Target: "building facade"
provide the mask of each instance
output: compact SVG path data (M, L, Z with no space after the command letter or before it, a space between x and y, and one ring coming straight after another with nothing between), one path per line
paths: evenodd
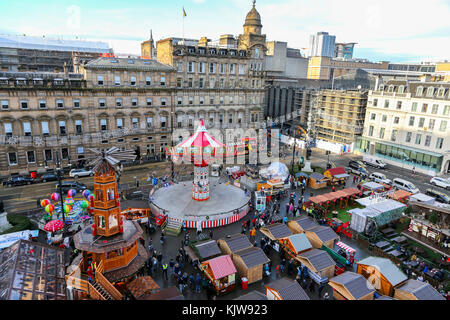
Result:
M272 80L281 78L306 79L308 68L308 58L303 57L299 49L289 48L286 42L272 41L266 43L267 50L266 57L266 68L267 78Z
M336 43L335 46L335 53L334 57L336 58L347 59L353 59L353 57L354 47L356 43Z
M96 148L105 149L116 146L122 149L136 149L142 158L164 154L164 147L170 145L170 112L175 93L175 69L152 60L107 58L100 58L81 66L82 74L70 74L66 76L59 74L22 73L20 78L8 78L0 81L0 101L1 105L0 128L0 175L25 174L31 171L42 173L49 169L54 169L58 157L63 167L72 166L85 162L89 155L88 148Z
M335 56L335 41L336 37L328 34L328 32L319 32L315 35L310 35L309 54L308 52L309 57L329 57L331 58Z
M408 169L414 168L418 171L430 175L437 175L450 173L450 84L442 82L424 82L390 81L369 92L364 132L362 138L356 143L356 152L378 156L390 164Z
M175 128L181 128L185 122L191 130L195 127L193 123L203 118L207 127L219 129L248 128L259 129L263 118L265 86L265 68L266 36L262 34L261 18L254 4L245 21L243 34L236 37L229 35L222 35L219 41L212 41L205 37L198 40L189 39L171 38L164 39L157 42L157 57L159 61L175 68L176 73L175 120Z
M69 72L74 72L74 61L78 56L84 59L92 60L98 58L100 54L110 54L112 52L107 43L101 42L96 42L71 40L48 39L40 37L18 36L0 36L0 71L9 72L62 72L66 67Z

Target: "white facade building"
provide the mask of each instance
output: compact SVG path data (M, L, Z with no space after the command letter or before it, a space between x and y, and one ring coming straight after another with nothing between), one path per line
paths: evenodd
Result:
M335 54L335 43L336 37L328 34L328 32L319 32L315 35L311 35L310 38L309 53L309 57L319 56L323 57L327 57L334 58Z
M438 82L422 82L391 81L379 86L377 91L369 91L363 136L356 142L356 152L378 156L388 163L408 169L412 169L432 176L450 173L450 83Z

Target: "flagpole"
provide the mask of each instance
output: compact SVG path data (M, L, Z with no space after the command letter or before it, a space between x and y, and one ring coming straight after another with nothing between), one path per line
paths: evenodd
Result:
M182 31L183 45L185 44L185 35L184 26L185 14L185 10L183 6L183 14L182 27Z

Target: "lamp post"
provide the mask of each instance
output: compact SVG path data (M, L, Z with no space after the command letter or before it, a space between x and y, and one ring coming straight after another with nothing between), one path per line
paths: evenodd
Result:
M294 143L292 159L291 169L293 176L294 174L294 168L295 158L296 146L296 142L297 138L296 140L297 133L296 135L296 131L294 128Z
M61 211L63 222L63 237L64 239L66 228L65 218L64 205L62 188L62 176L61 172L62 170L61 165L58 154L56 154L56 172L58 180L58 190L60 195Z

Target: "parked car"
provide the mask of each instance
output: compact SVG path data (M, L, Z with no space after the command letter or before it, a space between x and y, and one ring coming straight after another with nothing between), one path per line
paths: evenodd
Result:
M392 181L389 179L387 179L386 175L383 174L378 172L373 172L373 173L369 175L369 178L374 181L379 183L383 183L386 184L391 185Z
M430 179L430 183L436 186L438 186L444 188L448 190L450 190L450 181L439 177L434 177Z
M368 171L362 162L358 161L352 161L354 160L350 161L349 162L348 168L350 172L357 175L362 176L368 177L369 176L369 172Z
M69 174L70 177L73 178L85 177L89 176L93 176L94 174L91 170L81 169L72 169Z
M386 163L372 156L364 156L363 159L363 163L366 165L370 165L372 166L380 169L381 168L385 169L387 165Z
M435 198L436 200L436 201L447 204L450 204L450 197L446 194L440 191L432 189L427 189L426 192L426 194Z
M42 175L38 180L39 182L43 182L43 183L51 181L57 181L58 179L57 175L53 173L49 173Z
M75 181L66 181L62 183L62 192L66 193L67 192L71 189L75 189L77 192L81 192L87 189L86 185L85 185L82 183ZM57 183L56 186L55 185L57 191L59 191L59 183Z
M392 186L398 189L401 189L409 192L413 194L419 193L420 191L414 184L410 182L403 179L398 178L394 178L393 181Z
M16 177L12 177L6 181L3 182L3 185L9 187L27 185L29 185L35 182L35 180L30 177L18 176L14 176Z

